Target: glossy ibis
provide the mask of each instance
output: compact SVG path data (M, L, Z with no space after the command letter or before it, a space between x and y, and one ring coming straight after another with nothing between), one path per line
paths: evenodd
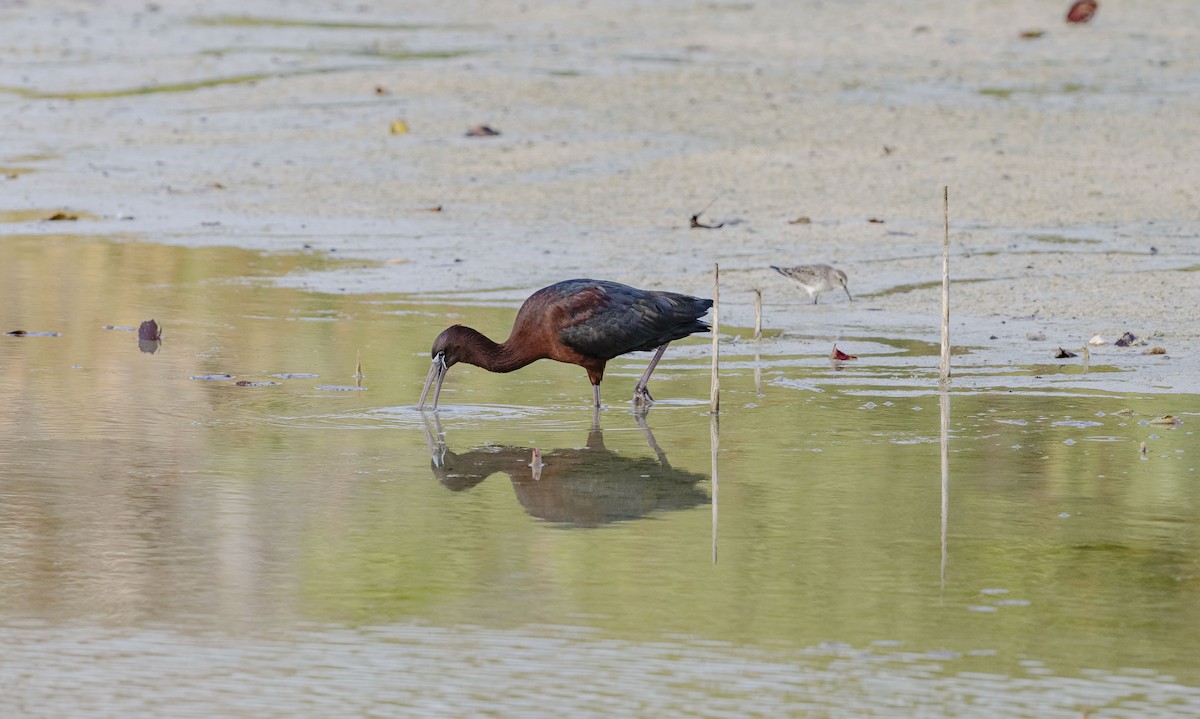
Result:
M813 304L817 304L820 292L836 289L840 286L846 293L851 302L852 298L847 286L847 274L826 264L814 264L789 267L770 266L776 271L795 282L813 298Z
M429 390L436 380L433 403L436 410L442 383L449 368L460 361L494 372L510 372L545 358L584 367L593 386L594 406L600 407L599 386L608 360L633 351L656 351L646 370L634 388L633 402L639 406L654 401L645 385L670 342L710 328L701 319L712 305L711 300L671 292L644 290L605 280L571 279L542 288L529 297L520 308L508 340L498 344L471 327L451 325L436 338L431 353L433 361L417 406L423 407Z

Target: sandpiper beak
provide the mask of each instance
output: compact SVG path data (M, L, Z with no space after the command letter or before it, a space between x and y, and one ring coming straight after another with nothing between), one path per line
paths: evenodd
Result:
M431 385L436 377L436 386L435 388L432 409L436 410L444 378L448 369L444 358L444 354L439 352L434 358L418 403L418 409L423 409L427 395Z
M847 294L848 300L852 302L853 300L852 296L847 287L844 286L843 288Z

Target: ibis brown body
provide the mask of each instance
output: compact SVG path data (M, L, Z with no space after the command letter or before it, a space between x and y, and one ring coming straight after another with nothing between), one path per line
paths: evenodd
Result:
M521 306L508 339L498 344L470 326L452 325L435 339L431 352L433 362L418 404L423 407L429 388L436 379L433 406L436 410L441 386L448 368L461 361L494 372L512 372L542 358L583 366L592 385L595 406L599 406L599 387L608 360L633 351L657 351L634 390L634 402L639 405L653 401L645 385L669 342L710 329L702 320L713 301L672 292L642 290L611 281L573 278L535 291Z

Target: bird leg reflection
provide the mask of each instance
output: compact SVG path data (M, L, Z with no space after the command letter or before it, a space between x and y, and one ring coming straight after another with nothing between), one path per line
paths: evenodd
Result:
M644 413L635 413L635 419L639 427L643 433L650 447L655 453L661 466L669 469L670 465L665 454L656 441L654 436L647 423Z

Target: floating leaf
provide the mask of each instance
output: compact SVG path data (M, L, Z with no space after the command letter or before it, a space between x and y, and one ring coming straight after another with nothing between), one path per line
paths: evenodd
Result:
M190 378L191 380L200 381L216 381L233 379L233 375L217 373L219 374L212 374L192 376Z
M1072 358L1077 357L1077 354L1059 347L1055 356L1056 359L1061 359Z
M1150 355L1166 355L1166 349L1160 346L1155 346L1145 351L1143 354Z
M1098 2L1095 0L1077 0L1070 8L1066 17L1067 22L1074 23L1084 23L1089 21L1094 15L1098 8Z
M245 387L254 387L277 386L281 384L277 382L267 381L247 381L246 380L235 382L236 386Z
M806 216L800 216L793 220L789 220L788 224L794 225L801 224L810 224L812 221L810 217Z
M161 339L162 335L161 329L154 319L141 322L138 331L139 340L148 341L156 341Z
M1107 341L1099 334L1095 334L1088 342L1089 345L1095 346L1099 346L1107 344Z
M410 129L404 120L399 119L392 122L390 126L390 134L397 135L408 134Z
M881 224L885 223L885 220L878 218L873 217L866 220L870 223L877 224Z
M439 213L443 211L443 206L440 204L435 206L423 208L421 208L425 211Z
M406 258L392 258L387 260L385 264L392 265L408 264L412 261Z
M1019 37L1026 40L1039 39L1045 35L1045 31L1039 29L1037 30L1027 30L1020 33Z
M46 218L47 221L77 221L80 217L76 214L70 213L60 211Z
M1121 338L1116 341L1114 345L1121 347L1127 347L1133 345L1137 339L1132 333L1128 331L1123 334Z
M467 137L487 137L500 135L500 132L486 125L479 125L469 129L465 134Z
M381 85L376 85L374 89L374 94L381 96L391 94L386 88Z
M1163 416L1149 420L1150 424L1174 426L1181 421L1172 415L1165 415Z

